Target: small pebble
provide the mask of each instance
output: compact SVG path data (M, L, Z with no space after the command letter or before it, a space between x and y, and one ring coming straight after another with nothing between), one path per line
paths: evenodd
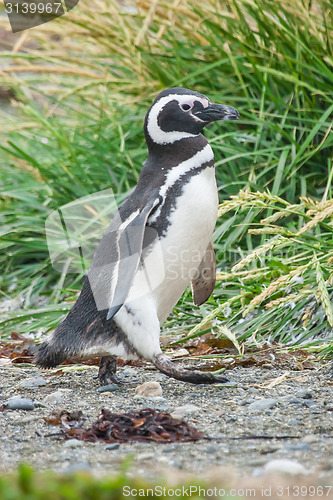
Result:
M264 470L267 473L282 473L290 475L297 475L301 474L303 475L308 474L308 472L303 465L302 466L299 462L288 459L276 459L272 460L265 465Z
M64 448L74 448L81 447L85 445L84 441L83 441L76 439L72 439L65 441L63 445Z
M295 397L293 397L289 399L289 404L303 404L303 402L299 399Z
M258 389L254 387L250 387L248 390L249 393L253 394L257 394L259 393L259 389Z
M316 405L315 401L311 400L305 400L304 403L305 406L309 408L312 407L316 406Z
M272 398L266 398L268 399L263 399L257 400L253 402L248 406L247 411L249 413L258 413L272 408L277 404L277 400Z
M231 364L235 363L235 362L234 358L224 358L226 359L222 359L221 362L221 363L225 364L229 365L227 364Z
M23 417L20 414L20 424L29 424L41 420L41 416L37 415L35 415L21 418Z
M161 411L169 411L171 407L171 406L165 398L159 396L155 396L157 397L146 398L149 404L148 405L148 406Z
M163 446L162 451L162 453L170 453L179 450L180 445L178 444L180 443L171 443L173 444Z
M118 390L119 388L120 387L116 384L110 384L103 386L99 387L96 391L98 393L113 392Z
M118 443L112 443L108 445L107 445L105 449L105 450L109 451L118 449L120 446L120 444Z
M41 378L33 378L35 379L30 379L21 381L19 385L24 388L32 388L32 389L40 387L47 385L47 381L45 379Z
M15 410L21 410L30 411L35 409L35 405L33 401L29 399L25 398L17 397L12 397L14 398L9 399L6 404L6 409Z
M7 367L5 366L9 367L12 367L12 360L10 359L4 358L0 358L0 367L2 366Z
M146 382L141 385L136 387L135 392L135 396L151 398L153 397L157 397L162 396L162 389L161 385L157 382Z
M312 399L313 397L312 393L310 391L306 391L302 390L296 393L297 397L303 399Z
M326 471L332 471L333 469L333 460L328 460L321 464L322 469Z
M74 474L78 472L91 472L91 467L89 463L85 461L81 461L83 462L78 462L70 464L64 467L63 472L64 473L70 475Z
M61 403L64 401L67 394L73 392L69 389L60 389L47 395L43 400L43 402L47 404L54 405Z
M137 460L140 461L148 460L154 458L154 454L151 452L146 452L144 453L139 453L137 456Z
M240 406L244 406L249 405L257 400L254 399L252 398L248 400L245 400L241 401Z
M178 469L182 469L183 467L183 466L182 462L176 460L174 461L173 461L169 464L173 467Z
M128 367L123 369L121 372L121 374L125 377L131 377L136 374L136 372L135 368L131 368L129 365Z
M257 456L249 460L248 464L253 467L260 467L264 466L267 462L267 458L261 456Z
M312 450L311 446L307 443L303 443L286 443L285 448L285 449L293 451L310 451Z
M126 377L130 377L134 375L135 373L136 375L136 370L134 368L128 367L124 369L123 369L121 373L122 375Z
M278 402L281 403L286 403L290 402L290 400L294 397L289 395L280 396L278 399Z
M198 406L189 404L190 405L186 405L175 408L173 412L171 414L172 417L178 419L182 419L187 415L194 412L199 411L200 411L200 408Z
M154 396L156 397L152 397L148 398L150 402L151 401L155 403L167 403L167 399L161 396Z
M207 445L209 446L206 446L205 451L209 454L216 454L218 450L217 449L217 448L211 445Z
M295 426L300 425L301 421L298 419L297 419L293 418L295 419L291 419L287 421L287 425L291 426Z
M302 440L305 443L312 444L317 442L318 440L318 436L314 434L309 434L305 436L304 436Z

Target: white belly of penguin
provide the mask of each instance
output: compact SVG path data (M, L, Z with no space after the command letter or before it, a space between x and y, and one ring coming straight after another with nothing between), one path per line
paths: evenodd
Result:
M151 352L159 350L159 324L163 323L191 281L212 238L217 216L218 198L215 176L215 169L211 166L191 178L187 184L183 187L182 194L178 197L170 215L170 221L166 234L153 244L152 248L144 260L144 265L137 272L127 299L124 305L116 315L114 319L127 334L132 344L137 348L140 342L140 350L145 349L143 354L147 358L151 357ZM144 346L138 339L144 335Z
M153 292L155 298L159 322L163 323L191 281L201 261L214 232L217 217L218 199L214 168L207 168L199 174L195 176L184 186L182 195L177 200L176 206L170 215L170 224L166 236L160 240L163 255L165 278Z

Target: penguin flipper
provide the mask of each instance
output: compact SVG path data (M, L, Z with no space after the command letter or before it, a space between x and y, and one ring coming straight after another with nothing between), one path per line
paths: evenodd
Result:
M147 230L146 226L148 217L161 201L161 197L155 191L141 210L137 210L120 225L116 234L116 243L117 259L113 266L111 282L111 296L106 319L109 320L117 313L124 303L128 295L130 289L142 255L143 245L145 234ZM156 230L151 229L155 236L157 236ZM148 235L148 240L155 239Z
M213 291L215 286L216 276L216 259L215 254L212 243L209 243L205 253L201 262L191 283L193 299L194 305L199 306L205 302L209 298Z

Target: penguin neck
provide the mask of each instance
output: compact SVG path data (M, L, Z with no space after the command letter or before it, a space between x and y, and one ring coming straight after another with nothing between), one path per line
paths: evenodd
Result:
M152 142L150 138L146 136L146 140L148 151L148 161L152 161L153 163L158 162L157 164L164 164L166 168L174 166L170 163L178 164L189 159L202 150L208 145L208 140L201 134L194 137L181 139L169 144L157 144Z

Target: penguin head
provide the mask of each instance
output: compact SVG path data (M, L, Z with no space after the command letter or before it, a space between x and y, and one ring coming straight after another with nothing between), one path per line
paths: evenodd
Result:
M145 120L145 131L147 142L152 142L159 145L166 144L171 144L182 139L194 137L200 134L205 126L210 123L219 120L235 120L239 118L239 113L235 108L225 105L212 103L206 96L197 92L183 88L174 87L162 91L157 97L148 111Z

